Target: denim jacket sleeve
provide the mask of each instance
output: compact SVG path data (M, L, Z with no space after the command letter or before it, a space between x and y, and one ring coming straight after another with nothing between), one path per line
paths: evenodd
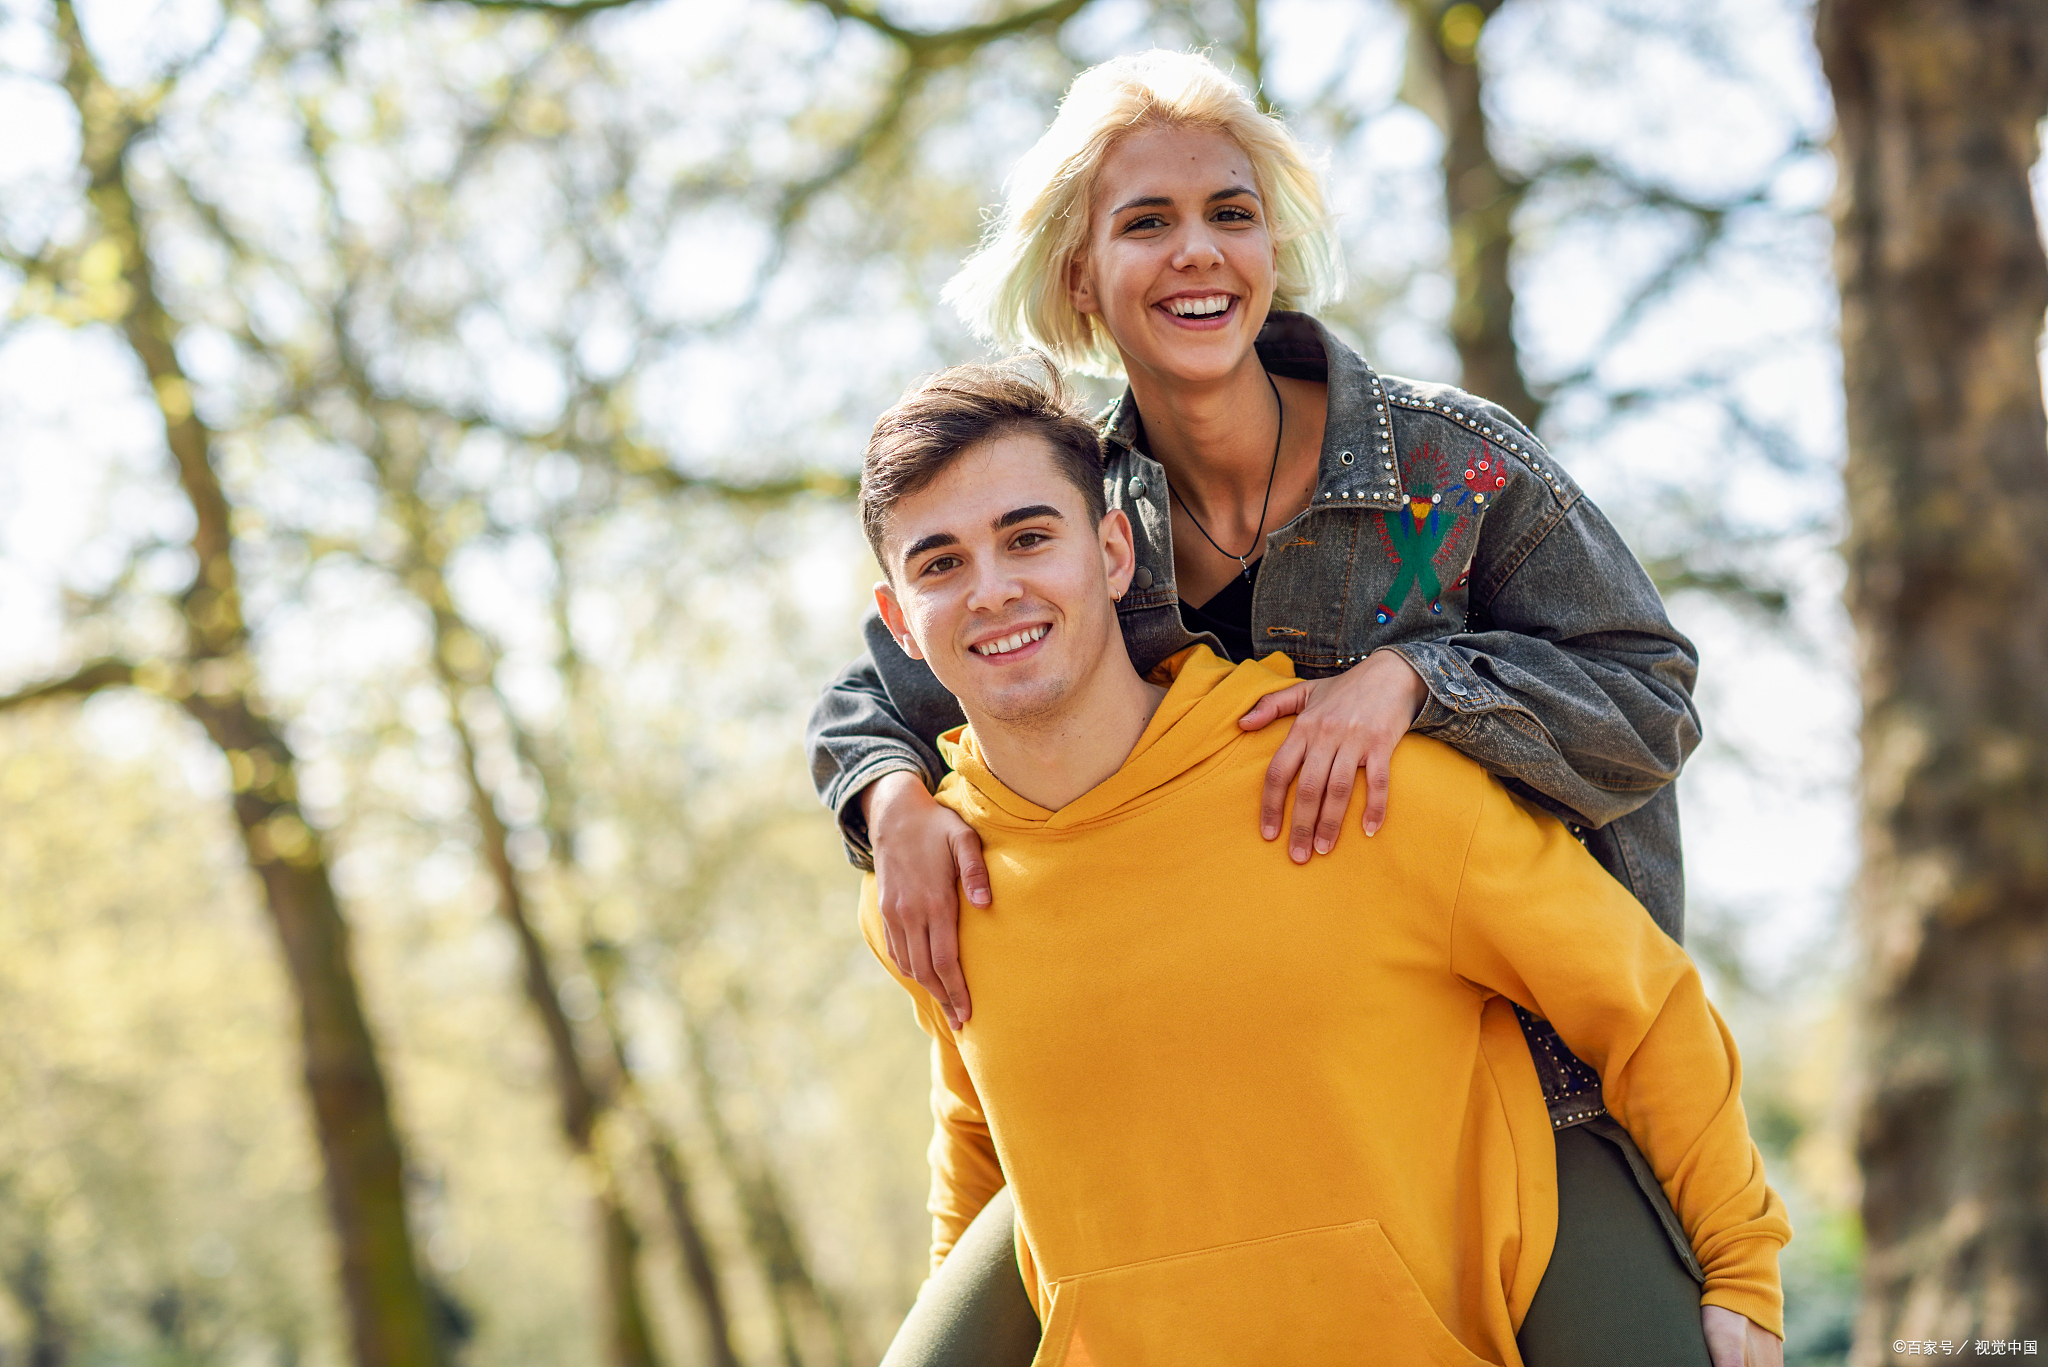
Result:
M966 720L955 699L941 686L924 661L909 658L892 638L877 611L870 606L861 626L868 649L828 684L810 716L805 737L815 785L825 804L836 813L850 860L861 869L873 869L871 845L857 798L868 785L888 773L906 771L918 774L928 789L935 789L947 769L936 748L936 737Z
M1519 436L1511 454L1525 478L1480 526L1465 627L1455 634L1389 644L1420 674L1430 694L1414 728L1450 743L1504 778L1511 788L1574 827L1599 861L1639 898L1673 939L1682 938L1684 891L1675 779L1702 734L1692 695L1697 669L1696 649L1670 622L1654 584L1613 526L1531 435L1502 409L1452 390L1456 403L1434 402L1435 413Z
M1414 728L1450 743L1497 773L1512 775L1563 809L1574 823L1600 828L1636 809L1672 782L1701 735L1691 693L1698 663L1691 644L1671 626L1654 586L1607 520L1585 498L1574 498L1557 516L1479 562L1505 568L1497 582L1473 584L1473 623L1461 634L1391 646L1421 675L1430 693Z

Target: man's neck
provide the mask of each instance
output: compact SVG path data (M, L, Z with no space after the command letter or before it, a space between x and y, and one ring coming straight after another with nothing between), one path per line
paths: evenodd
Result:
M1103 782L1120 768L1144 732L1167 690L1143 681L1130 666L1120 637L1094 677L1072 692L1054 711L1026 719L1000 720L968 711L981 754L992 772L1015 793L1049 810L1058 810Z

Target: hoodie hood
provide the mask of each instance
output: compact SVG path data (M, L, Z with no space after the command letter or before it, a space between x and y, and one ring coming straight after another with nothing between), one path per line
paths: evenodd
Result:
M938 796L972 824L1048 830L1074 829L1115 817L1190 778L1246 736L1237 721L1262 698L1296 682L1291 659L1279 653L1234 665L1199 644L1166 659L1150 676L1152 682L1167 684L1169 690L1122 766L1100 784L1054 812L1011 791L989 768L969 725L940 737L940 751L953 769L941 785Z

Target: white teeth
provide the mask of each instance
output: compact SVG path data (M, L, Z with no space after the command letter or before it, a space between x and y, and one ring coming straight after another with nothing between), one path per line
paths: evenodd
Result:
M1008 653L1043 637L1050 627L1042 624L991 642L971 647L975 652L984 656L990 656Z
M1225 294L1201 299L1178 298L1167 301L1168 309L1177 316L1190 317L1212 316L1227 311L1232 298Z

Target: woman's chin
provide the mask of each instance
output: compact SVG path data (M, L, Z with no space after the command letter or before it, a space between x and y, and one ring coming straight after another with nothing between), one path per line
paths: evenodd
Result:
M1225 327L1192 328L1166 319L1147 319L1138 348L1118 344L1126 357L1126 370L1142 370L1158 381L1178 385L1201 386L1227 380L1237 373L1253 355L1258 330L1239 314Z
M1227 380L1240 370L1254 351L1251 337L1211 332L1184 339L1168 339L1174 344L1151 347L1144 357L1130 357L1157 382L1180 386L1206 386Z

